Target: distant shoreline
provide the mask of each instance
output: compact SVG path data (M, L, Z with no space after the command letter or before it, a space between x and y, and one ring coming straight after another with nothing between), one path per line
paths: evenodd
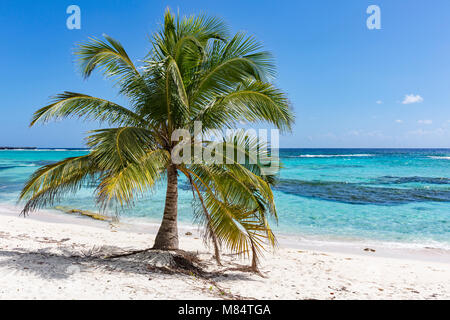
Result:
M337 147L302 147L282 147L278 150L450 150L450 147L399 147L401 148L393 147L377 147L373 148L367 147L345 147L341 148ZM67 151L76 150L84 150L89 151L89 148L81 147L20 147L4 146L0 146L0 150L69 150Z
M35 150L39 148L36 147L14 147L4 146L0 146L0 150Z
M62 147L56 148L48 147L50 148L42 147L44 148L34 147L0 147L0 150L20 151L26 151L30 150L35 151L41 151L45 150L58 151L62 150L67 151L88 151L91 149L87 148L68 148Z

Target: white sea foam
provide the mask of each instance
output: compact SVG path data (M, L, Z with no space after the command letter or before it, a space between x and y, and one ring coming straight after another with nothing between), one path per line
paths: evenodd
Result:
M363 238L344 236L333 236L320 234L312 235L300 235L296 233L285 233L281 232L278 237L282 239L288 244L292 243L309 245L317 248L334 246L337 247L358 247L365 246L389 249L396 249L400 250L404 249L409 250L420 250L424 249L431 250L433 249L438 250L445 250L446 252L450 252L450 243L448 242L438 241L428 238L411 239L403 241L391 241L378 239Z
M302 158L324 158L343 157L371 157L375 155L373 154L330 154L326 155L318 154L320 155L308 154L304 154L306 155L301 155L293 156L291 157Z
M450 156L428 156L428 158L435 159L446 160L450 160Z
M90 150L74 149L35 149L31 151L51 151L49 152L53 151L57 152L64 151L73 152L71 151L76 152L88 151Z

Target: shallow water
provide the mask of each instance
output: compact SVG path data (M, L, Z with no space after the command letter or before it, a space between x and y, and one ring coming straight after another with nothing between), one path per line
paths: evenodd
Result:
M366 239L387 242L450 248L450 149L281 149L280 154L284 167L280 173L279 182L275 189L275 194L280 224L274 228L279 232L315 238L349 240L359 240ZM83 155L86 151L80 150L47 150L0 151L0 204L10 205L16 203L19 191L30 174L40 166L71 156ZM133 209L128 209L121 213L122 219L132 221L138 220L159 221L164 203L164 182L153 193L138 201ZM94 188L82 188L77 194L64 200L62 204L81 209L96 210L92 195ZM191 208L192 192L185 182L181 181L179 207L180 219L185 222L192 222L192 212Z

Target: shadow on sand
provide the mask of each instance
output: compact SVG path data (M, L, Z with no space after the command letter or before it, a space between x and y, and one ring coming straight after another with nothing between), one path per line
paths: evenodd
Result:
M161 279L173 276L197 279L217 288L220 298L238 299L243 297L233 295L222 290L220 285L228 282L244 280L249 281L254 281L254 274L247 271L247 267L231 262L224 267L217 266L211 257L210 261L201 260L192 252L179 251L163 252L154 250L126 251L119 247L109 246L93 247L89 249L76 250L72 247L60 247L49 247L33 250L18 249L12 250L0 250L0 267L9 269L13 272L31 273L44 279L67 279L79 272L88 272L94 269L99 269L111 273L132 273Z

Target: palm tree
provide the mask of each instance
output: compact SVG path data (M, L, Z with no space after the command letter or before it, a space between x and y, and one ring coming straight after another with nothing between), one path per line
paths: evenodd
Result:
M94 38L78 45L75 53L83 76L87 79L96 68L112 80L119 91L129 102L128 108L107 100L79 93L65 92L56 96L51 104L36 111L30 125L71 117L76 117L106 123L112 127L90 131L86 141L91 151L86 155L69 158L40 168L29 179L21 192L20 200L26 200L23 214L52 204L68 193L75 192L87 183L96 184L95 196L100 209L130 207L139 195L143 195L166 177L167 187L163 218L153 248L164 250L178 249L177 214L178 182L180 173L190 183L194 197L193 205L196 220L203 225L205 239L214 243L215 255L220 264L219 248L223 245L236 252L252 255L252 266L256 271L258 255L266 242L275 246L275 238L268 222L268 216L277 217L271 186L275 180L273 174L264 174L265 160L269 154L263 147L262 142L239 133L227 136L219 143L215 141L213 155L228 160L221 163L208 163L204 161L175 163L172 152L183 143L204 150L211 150L211 141L196 145L188 140L173 141L172 137L176 129L186 129L195 139L194 126L197 121L201 122L203 132L233 128L242 121L268 123L284 131L290 130L294 118L285 94L270 83L275 70L272 58L253 37L240 33L230 37L224 22L217 18L205 16L175 17L167 8L162 28L151 37L152 50L137 68L120 43L105 34L105 40ZM238 163L235 156L240 150L248 158L250 149L257 150L257 160ZM232 157L222 151L232 147Z

